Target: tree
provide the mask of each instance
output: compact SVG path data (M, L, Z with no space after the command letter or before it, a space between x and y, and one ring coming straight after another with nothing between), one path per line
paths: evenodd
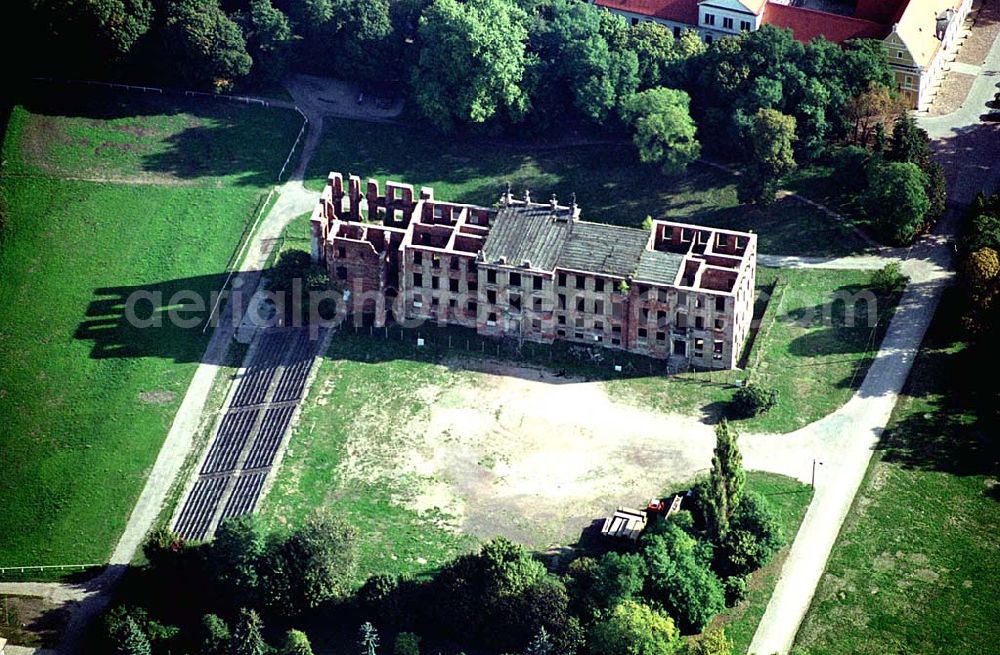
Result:
M900 100L896 97L890 87L873 82L868 88L854 96L846 103L845 114L852 127L852 138L856 145L867 146L873 135L877 125L881 125L883 129L896 118L904 110Z
M293 35L288 20L283 13L272 5L270 0L252 0L247 12L237 16L245 37L247 50L253 62L252 75L258 82L269 82L281 79L285 73L287 55Z
M639 79L639 62L636 53L630 50L617 50L612 48L600 29L606 25L624 24L624 19L606 12L601 12L588 5L584 10L597 13L597 32L590 32L584 40L572 42L565 48L566 65L570 80L575 105L584 117L598 124L602 124L615 115L624 100L632 96L638 87ZM602 13L611 18L603 20Z
M640 593L643 587L646 573L644 561L638 554L607 553L598 560L584 557L574 561L569 567L568 576L568 584L574 599L574 604L584 619L589 619L609 609L620 602L634 597Z
M731 639L728 638L723 630L720 629L707 632L700 639L689 641L683 655L733 655L735 647Z
M149 637L132 616L126 615L122 619L115 622L110 631L109 637L114 650L115 655L151 655L151 646Z
M376 655L379 644L379 639L378 632L370 622L366 622L359 627L359 639L358 643L359 655Z
M734 395L732 405L735 415L740 418L748 418L762 414L768 411L777 404L778 396L777 390L765 387L756 383L747 383L740 387Z
M554 649L547 631L543 626L531 640L525 648L524 655L553 655Z
M772 556L784 543L784 536L779 522L767 502L757 494L748 492L743 494L732 518L730 529L721 540L720 547L716 552L717 568L722 574L730 576L745 576L766 564Z
M235 625L230 638L229 649L229 655L264 655L268 652L268 648L262 637L262 623L257 613L251 609L242 608L239 612Z
M917 126L916 121L907 113L902 113L896 118L890 139L887 157L891 161L915 163L923 169L930 160L931 154L927 132Z
M425 117L442 130L449 130L457 123L484 123L501 112L506 112L516 120L527 111L529 104L528 96L521 87L526 65L527 15L511 0L486 0L474 3L461 3L456 0L435 0L420 18L419 34L422 44L412 80L414 99Z
M250 72L252 61L246 50L246 44L239 28L222 10L217 0L180 0L166 5L166 18L163 30L164 51L170 66L183 82L210 88L216 91L228 91L241 78Z
M279 655L313 655L313 651L309 640L307 636L304 632L293 629L286 631L285 639Z
M642 553L648 571L647 582L647 595L653 600L661 604L685 634L700 632L725 606L725 597L721 583L709 567L711 554L692 537L670 521L663 523L660 532L645 535L642 539Z
M420 655L419 645L420 639L416 634L408 632L403 632L396 635L394 644L393 655Z
M628 33L628 48L637 54L638 63L639 89L647 89L662 86L670 86L680 84L684 78L682 70L686 61L694 54L701 53L701 49L692 51L689 40L675 39L669 28L651 21L644 21L631 27Z
M259 566L266 549L265 537L252 515L226 519L218 528L209 553L209 562L214 572L218 588L228 595L235 607L257 597L260 580Z
M333 18L327 24L322 36L323 58L331 68L335 69L335 76L365 83L375 80L394 79L399 73L394 63L396 53L392 47L393 26L391 21L389 0L333 0Z
M983 247L968 254L960 266L961 280L970 305L963 320L966 329L974 335L981 337L997 324L995 313L1000 304L997 300L1000 295L1000 258L997 251L989 247Z
M1000 275L1000 259L996 250L988 247L984 247L969 254L961 266L962 279L973 302L980 305L988 305L996 293L997 282Z
M678 651L682 643L678 631L670 617L643 603L632 600L627 600L616 606L607 617L595 623L590 630L588 637L588 644L590 651L604 655L670 655Z
M925 189L930 205L926 214L926 221L930 224L937 220L944 212L946 203L946 182L942 165L933 161L929 138L926 131L918 127L911 115L904 112L896 119L890 140L887 155L888 160L898 162L909 162L917 165L926 175Z
M834 151L831 156L833 170L831 181L854 198L865 189L867 175L866 171L869 164L870 154L867 149L859 146L850 145Z
M201 655L226 655L227 650L230 639L230 631L225 621L218 616L213 614L207 614L202 618L201 625L201 646L200 651Z
M728 530L733 513L739 505L745 483L745 473L742 467L742 457L737 444L738 434L724 418L716 427L716 443L708 483L702 487L703 493L699 494L699 502L705 515L705 521L709 534L716 539L723 538Z
M271 546L261 565L262 589L266 605L286 615L294 615L316 607L325 601L345 597L350 589L356 563L356 532L350 525L324 512L309 517L303 526L290 534L287 539Z
M661 163L664 174L671 175L683 172L688 164L700 157L700 145L695 137L697 129L689 113L690 98L686 92L661 87L657 87L634 95L624 103L625 120L632 125L634 132L633 140L639 150L641 160L646 163Z
M780 178L795 168L794 152L793 145L796 139L796 119L773 109L759 109L750 124L749 135L750 144L748 167L740 181L738 190L741 202L754 202L764 205L768 205L774 202L778 182Z
M884 238L898 245L905 245L911 243L917 233L925 227L925 217L931 205L926 192L927 178L916 164L892 162L874 168L870 175L867 189L860 200L867 214Z
M139 39L147 33L153 23L154 8L150 0L91 0L86 2L74 3L74 7L83 13L83 29L92 30L97 37L97 42L101 47L102 55L113 61L121 58L128 54Z
M308 37L312 34L320 32L332 18L333 12L332 0L293 0L287 3L287 11L294 27L295 32L301 36Z

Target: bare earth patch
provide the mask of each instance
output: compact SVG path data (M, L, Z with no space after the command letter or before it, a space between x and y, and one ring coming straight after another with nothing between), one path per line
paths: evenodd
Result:
M428 409L417 413L408 426L396 426L400 434L415 435L411 439L394 441L391 448L374 447L368 430L353 430L337 477L369 480L376 475L413 491L401 503L420 512L439 511L450 518L450 528L482 538L503 534L537 548L572 543L580 536L580 529L619 505L640 505L669 486L681 484L709 465L714 439L712 428L693 418L649 412L613 402L600 383L557 377L547 371L497 364L489 371L461 371L454 374L462 383L425 386L417 393Z
M157 390L152 391L140 392L139 396L139 400L144 403L162 405L172 403L176 398L176 393L167 391Z
M12 645L32 647L56 648L60 635L70 612L60 604L41 598L26 596L0 596L0 634L8 639Z

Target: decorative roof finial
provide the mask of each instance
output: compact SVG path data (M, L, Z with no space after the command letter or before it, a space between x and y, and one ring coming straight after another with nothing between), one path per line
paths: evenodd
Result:
M525 204L531 204L530 189L526 188L524 194L524 200Z
M570 209L574 211L576 210L577 206L576 194L575 191L571 193Z
M513 198L512 191L512 186L509 180L505 184L505 189L501 196L501 206L509 206Z
M550 198L550 205L552 210L553 210L557 209L558 205L557 197L555 193L552 193L551 197Z

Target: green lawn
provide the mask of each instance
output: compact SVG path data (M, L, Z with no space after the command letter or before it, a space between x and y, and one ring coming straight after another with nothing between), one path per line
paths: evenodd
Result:
M760 328L752 344L745 371L728 371L685 373L666 378L659 376L634 377L608 382L610 394L615 398L660 411L691 413L714 421L722 415L736 388L734 384L746 377L779 391L778 405L762 416L738 422L741 430L760 432L789 432L829 414L845 403L862 381L894 309L897 298L876 294L872 312L877 318L877 328L869 327L867 305L863 302L857 303L853 328L846 320L844 299L866 292L871 273L864 271L784 269L780 270L760 268L758 272L758 291L769 291L771 298L763 315L760 302L755 317L759 319Z
M425 574L473 547L475 540L445 528L438 514L420 513L401 507L397 500L408 495L407 485L387 486L385 476L373 476L370 484L354 478L348 484L338 478L338 466L349 456L344 447L351 429L364 425L373 443L407 438L393 431L427 407L416 393L428 383L444 384L450 379L443 367L418 361L392 360L370 363L357 360L355 353L341 352L351 348L351 342L334 337L290 440L279 475L259 511L271 528L300 525L307 514L323 507L359 526L360 556L357 584L373 573ZM392 418L380 423L370 420L373 411Z
M12 110L3 153L5 175L45 175L146 184L267 187L273 183L301 125L301 117L295 111L242 105L234 102L146 94L74 89L69 99L65 97L66 88L45 87L54 94L36 93Z
M326 120L326 134L307 172L307 186L319 190L330 170L378 179L384 183L386 179L434 188L435 196L444 200L490 205L496 201L504 183L510 181L518 193L529 187L535 198L546 199L554 192L564 203L574 191L586 220L639 227L646 216L752 231L759 233L759 250L768 254L843 255L864 251L865 243L849 230L817 210L794 199L783 199L765 211L737 204L734 176L702 164L693 164L685 176L666 179L655 166L641 164L632 145L596 145L544 149L487 144L429 133L415 127L371 124L360 125L346 120Z
M0 180L10 207L0 250L0 304L7 309L0 321L0 444L4 473L0 478L0 566L106 562L140 491L208 339L199 328L180 329L164 318L161 328L136 328L126 320L125 301L136 290L161 296L137 305L137 318L163 315L176 291L192 290L206 297L221 286L227 265L266 190L265 179L275 176L299 127L293 112L263 110L209 101L171 109L168 101L129 94L106 97L103 116L97 98L81 98L78 113L34 98L15 108L3 148L5 163ZM139 180L143 184L99 183L60 177L102 177ZM116 134L123 148L102 148ZM215 145L217 129L228 135ZM164 185L149 184L152 173ZM188 142L191 129L200 136ZM187 146L205 140L203 148ZM275 147L257 148L262 141Z
M708 629L723 628L734 643L733 653L742 655L747 650L772 594L791 544L812 498L812 488L788 477L764 472L747 472L747 488L762 495L774 511L782 527L787 540L786 546L777 552L769 564L753 574L748 597L738 605L725 611L714 620Z
M996 542L1000 521L996 474L995 427L977 419L971 400L982 385L966 377L973 367L962 345L942 336L940 326L926 340L882 443L839 536L812 605L795 642L801 655L911 655L975 655L1000 652L1000 624L995 620L1000 610L1000 557ZM954 320L954 314L942 308L939 322Z

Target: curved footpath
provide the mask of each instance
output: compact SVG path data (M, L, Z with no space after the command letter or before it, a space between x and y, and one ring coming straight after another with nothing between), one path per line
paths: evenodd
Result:
M774 459L775 442L760 434L742 440L746 467L773 470L790 461L789 471L776 470L803 480L810 470L813 457L825 463L817 474L816 492L782 569L781 575L748 651L756 655L788 654L825 568L828 557L868 467L872 453L890 416L948 279L952 246L948 238L955 234L965 208L979 190L995 190L1000 180L1000 125L981 122L979 116L989 109L984 104L993 98L1000 73L1000 39L996 40L963 106L955 112L939 117L918 119L918 124L930 134L936 158L946 166L950 207L937 229L941 235L925 239L897 256L910 280L876 356L860 389L845 406L833 414L782 438L779 448L798 454ZM759 262L802 267L878 267L886 258L843 258L839 263L852 262L853 266L843 266L834 261L759 256Z

